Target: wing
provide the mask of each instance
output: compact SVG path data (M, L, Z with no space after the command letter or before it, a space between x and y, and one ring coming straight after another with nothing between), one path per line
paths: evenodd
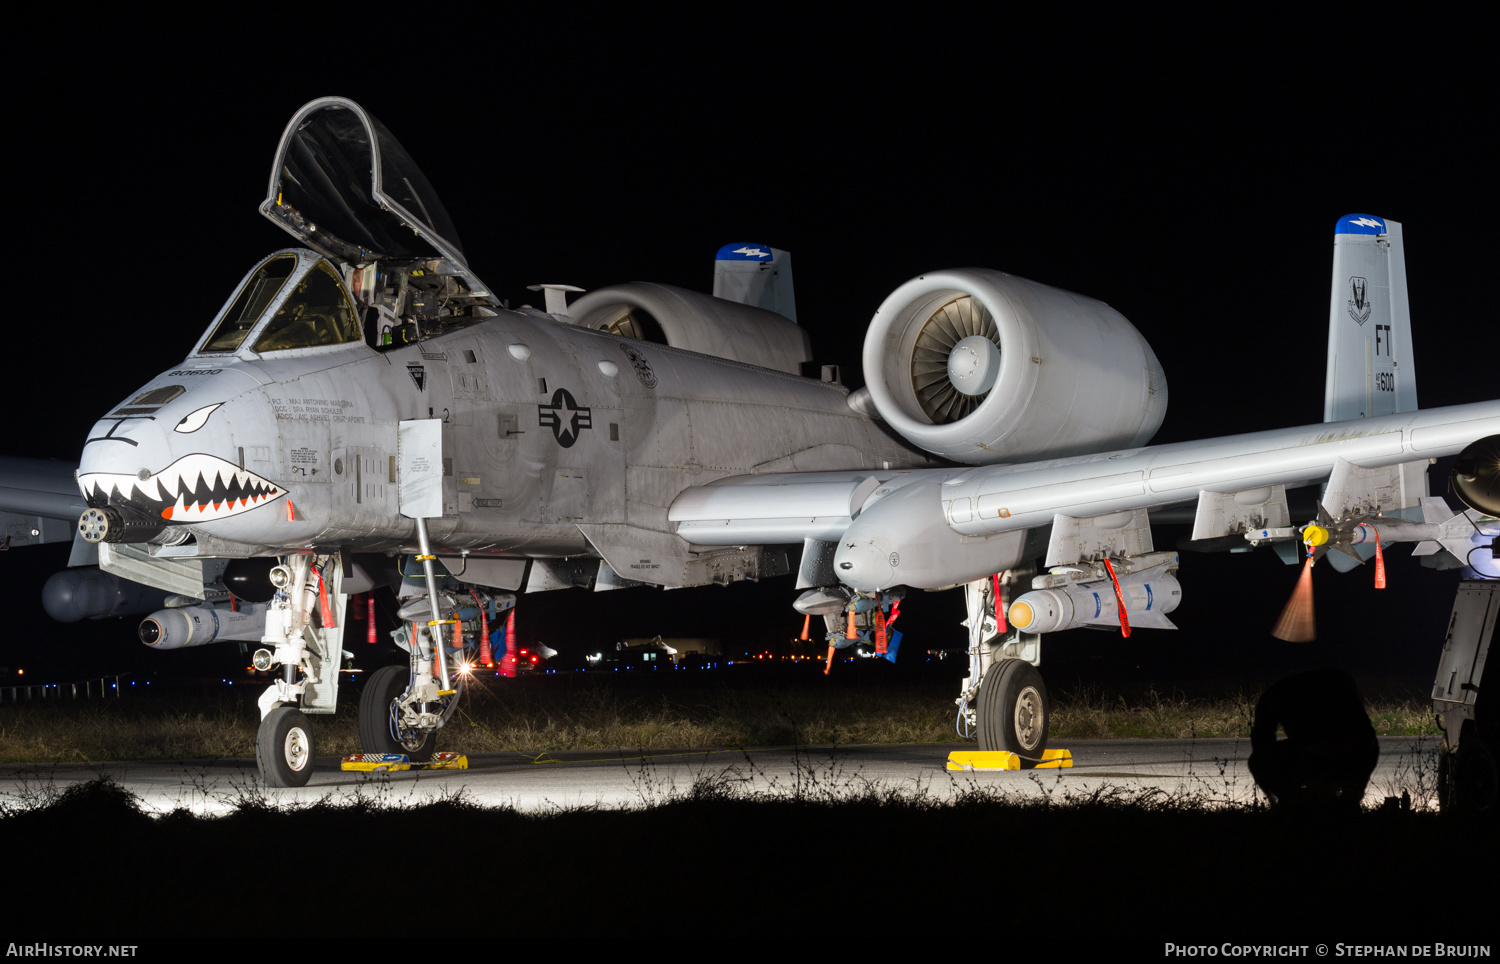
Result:
M840 582L863 592L899 585L932 589L963 583L1018 565L1025 547L1017 532L1085 520L1095 533L1121 533L1099 549L1151 549L1121 543L1145 523L1136 512L1196 500L1199 519L1212 518L1225 501L1265 513L1276 488L1326 482L1341 464L1369 470L1397 467L1457 453L1475 439L1500 433L1500 400L1373 418L1366 418L1017 465L882 472L736 477L689 489L675 501L668 515L682 537L695 544L722 546L812 540L838 543L832 567ZM1048 565L1072 563L1063 546L1051 546ZM1227 535L1234 522L1202 527L1207 536ZM1276 521L1244 512L1241 523Z
M52 460L0 456L0 524L3 528L3 546L7 548L28 545L71 541L77 529L78 518L87 508L74 477L76 465Z

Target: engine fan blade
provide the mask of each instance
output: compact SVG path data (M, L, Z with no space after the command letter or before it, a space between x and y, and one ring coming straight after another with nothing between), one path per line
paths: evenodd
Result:
M965 338L980 334L1000 348L998 327L982 302L967 294L945 304L933 313L918 334L913 346L911 365L911 384L918 403L928 418L935 424L948 424L961 420L977 409L989 393L969 395L959 392L948 377L949 358L955 346Z
M1458 496L1466 505L1492 516L1500 516L1500 435L1482 438L1466 447L1458 456L1450 477L1450 483Z

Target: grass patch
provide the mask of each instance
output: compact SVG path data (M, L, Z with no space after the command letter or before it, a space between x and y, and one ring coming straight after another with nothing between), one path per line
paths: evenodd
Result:
M1181 694L1163 694L1152 688L1135 695L1110 694L1098 687L1083 687L1054 694L1054 708L1050 739L1137 739L1250 738L1258 692L1240 692L1215 698L1191 697ZM1412 696L1382 696L1366 700L1366 709L1377 735L1440 735L1427 699Z
M472 687L441 740L472 753L506 751L536 755L544 752L698 747L933 742L954 741L955 686L948 680L749 678L726 674L639 676L629 679L599 674L496 680ZM233 694L198 699L133 697L89 702L55 702L0 706L0 762L30 764L137 759L213 759L253 757L258 715L254 701L259 689L236 687ZM1114 738L1201 738L1249 736L1256 694L1252 690L1206 697L1155 691L1124 693L1086 687L1055 690L1051 740ZM1424 699L1397 696L1376 698L1366 705L1380 735L1437 734ZM320 756L358 753L357 689L347 687L335 716L314 718Z

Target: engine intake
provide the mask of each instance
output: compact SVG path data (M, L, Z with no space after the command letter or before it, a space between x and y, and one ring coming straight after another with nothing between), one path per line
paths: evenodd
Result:
M886 422L909 441L941 457L969 464L1016 462L1091 453L1146 444L1159 427L1166 411L1167 385L1161 366L1146 340L1123 315L1098 300L992 270L966 269L931 273L909 281L890 295L875 313L864 344L863 365L872 400Z

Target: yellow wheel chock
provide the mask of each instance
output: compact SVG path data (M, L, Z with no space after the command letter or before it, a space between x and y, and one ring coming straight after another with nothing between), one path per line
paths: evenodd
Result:
M449 751L434 754L430 760L424 763L412 763L405 754L358 754L344 757L341 762L341 769L345 771L387 772L417 769L468 769L467 756L456 752Z
M1010 751L952 751L945 766L948 771L968 771L975 772L1017 770L1021 769L1022 757ZM1056 769L1073 767L1071 752L1064 749L1049 749L1043 751L1041 761L1035 764L1035 769Z

